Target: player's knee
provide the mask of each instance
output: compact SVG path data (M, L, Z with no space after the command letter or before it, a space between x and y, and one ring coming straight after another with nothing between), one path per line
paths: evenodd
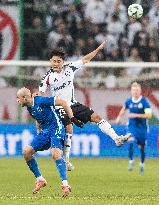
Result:
M22 153L26 161L30 160L32 156L33 152L32 154L32 150L27 147L25 148L24 149Z
M54 148L52 151L52 156L54 160L62 159L61 158L61 150L57 148Z
M73 132L73 128L72 124L70 124L66 126L66 133L72 134Z
M91 122L99 123L102 119L97 113L93 113L91 116Z

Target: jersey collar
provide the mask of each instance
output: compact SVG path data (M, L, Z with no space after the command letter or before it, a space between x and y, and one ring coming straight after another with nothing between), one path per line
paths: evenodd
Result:
M141 101L142 97L141 95L138 99L139 100L135 100L132 96L132 102L135 103L139 103L137 102Z

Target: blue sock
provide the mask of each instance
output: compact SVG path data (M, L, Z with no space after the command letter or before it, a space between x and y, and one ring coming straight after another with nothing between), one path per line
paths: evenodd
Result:
M133 160L133 143L130 143L129 146L129 159L132 160Z
M144 147L141 147L140 151L141 155L141 163L144 163L145 159L145 154Z
M36 162L35 158L31 158L30 160L26 162L28 166L33 173L36 178L40 176L41 176L41 174L38 167L37 160Z
M60 175L61 180L64 181L62 180L67 180L66 171L66 166L65 162L62 158L55 161L56 162L56 166Z

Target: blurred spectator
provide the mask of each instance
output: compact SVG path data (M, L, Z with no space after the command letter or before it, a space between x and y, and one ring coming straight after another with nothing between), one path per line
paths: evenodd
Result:
M150 23L156 27L159 32L159 0L155 0L154 4L150 10L149 13Z
M115 4L117 0L104 0L104 1L106 8L105 12L106 10L106 23L109 24L114 10Z
M118 42L119 37L121 33L123 33L124 30L123 25L119 20L118 16L115 14L114 13L111 19L110 23L109 23L107 28L109 33L114 36L116 43Z
M150 20L150 24L148 24L153 26L153 28L151 30L151 35L152 33L151 37L155 39L155 43L159 54L159 0L155 0L154 3L153 7L150 9L149 14L148 13Z
M128 6L134 3L134 0L122 0L124 5L128 8Z
M125 6L123 5L122 0L116 0L114 7L114 9L113 13L116 13L118 16L120 21L123 25L124 26L127 22L127 10Z
M121 61L119 54L119 50L117 48L113 48L111 52L110 59L110 61Z
M137 49L138 48L132 48L130 52L130 57L128 57L127 61L132 62L142 62L142 60ZM133 77L137 77L141 71L143 69L140 67L130 67L126 69L126 72L128 76Z
M47 40L47 43L49 50L52 50L56 48L59 42L62 38L62 33L63 33L67 32L65 31L66 27L65 29L65 23L64 25L63 21L60 21L59 25L58 23L56 29L53 30L49 32ZM61 20L60 18L59 20Z
M28 59L43 59L43 53L45 52L44 48L46 48L46 32L44 28L42 26L42 21L40 17L35 17L33 20L30 30L27 31L24 36L24 57Z
M149 56L147 55L149 48L148 49L149 43L149 39L150 37L147 31L146 30L145 26L142 23L141 27L142 26L140 31L137 32L134 37L133 44L132 46L138 49L140 57L141 57L143 61L147 61L149 60Z
M84 51L84 55L94 50L98 47L98 43L97 42L93 37L89 37L86 41L86 46Z
M151 23L150 24L150 20L149 16L144 16L141 20L142 24L144 25L147 32L149 33L150 37L150 38L154 39L155 43L155 48L156 46L157 53L159 53L159 33L156 27Z
M119 49L119 55L121 59L121 60L126 61L127 57L128 59L129 51L129 47L128 40L124 35L120 35L119 42L118 41Z
M72 4L69 8L68 14L66 18L68 23L69 32L75 40L76 38L77 40L78 28L78 24L82 22L82 17L78 11L77 11L75 6L73 5Z
M102 24L106 23L106 8L107 10L104 0L90 0L92 1L88 1L86 4L85 11L85 16L86 18L90 18L93 23L98 24Z
M136 33L137 32L140 30L141 30L141 23L132 18L129 18L129 22L126 24L125 28L126 32L125 32L127 39L128 37L128 42L130 46L131 46L133 42L134 36Z
M154 39L152 38L150 38L148 48L147 54L149 58L149 61L154 62L156 61L152 60L153 55L156 60L157 63L158 61L159 55L158 51L156 47L156 43Z
M95 38L96 38L96 36L102 32L102 28L101 30L100 27L98 25L94 24L91 29L91 36Z
M63 47L63 48L67 54L69 56L73 55L74 50L73 41L72 37L66 32L63 32L61 37L62 37L60 41L58 42L57 47Z
M86 52L85 48L86 50L86 44L84 39L80 38L79 38L76 43L76 48L80 50L81 54L85 54Z
M104 50L107 56L110 56L111 54L111 52L113 48L117 48L117 43L114 36L107 31L109 30L106 30L100 33L95 37L96 41L100 44L104 41L106 41L106 42Z

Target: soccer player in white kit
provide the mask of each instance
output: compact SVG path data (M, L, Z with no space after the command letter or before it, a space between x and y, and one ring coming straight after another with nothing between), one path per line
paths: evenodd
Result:
M77 61L69 63L64 64L65 54L62 49L56 49L51 53L50 60L51 64L51 68L45 75L42 79L39 88L40 93L43 94L48 90L51 92L52 96L56 96L61 99L63 99L68 102L72 109L73 113L76 118L84 123L84 124L88 122L96 123L102 132L111 137L114 141L117 146L122 145L128 138L128 136L118 136L114 130L108 122L104 119L103 119L95 112L90 108L76 101L74 95L74 87L73 82L75 73L80 69L82 69L86 63L90 62L92 58L96 56L98 52L104 48L105 42L103 42L98 48L83 57ZM62 107L56 107L56 111L57 110L66 129L66 136L67 134L65 145L65 158L67 166L67 170L70 171L72 170L72 166L69 160L69 155L71 147L71 140L73 131L72 124L70 120Z

